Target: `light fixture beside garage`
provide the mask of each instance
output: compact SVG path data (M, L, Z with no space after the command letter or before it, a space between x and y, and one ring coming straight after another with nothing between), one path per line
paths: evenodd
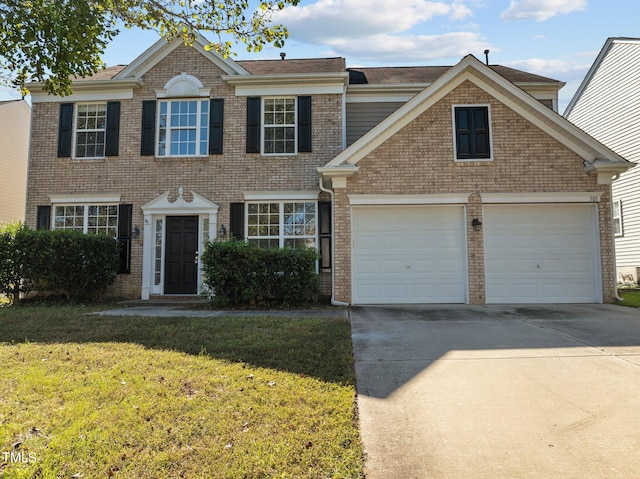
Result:
M472 226L475 231L479 231L481 226L482 226L482 222L477 218L474 218L472 221Z

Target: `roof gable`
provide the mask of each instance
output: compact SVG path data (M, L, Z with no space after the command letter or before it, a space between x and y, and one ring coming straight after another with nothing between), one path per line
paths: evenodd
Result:
M422 91L319 170L322 173L330 176L339 173L335 170L343 170L348 174L355 171L357 163L466 80L471 82L528 120L584 159L585 165L597 162L609 165L615 164L624 169L629 167L630 163L597 141L506 79L471 55L467 55L456 65L448 70Z
M121 80L129 78L140 78L155 66L162 60L184 43L181 38L177 38L170 40L160 39L131 63L113 77L114 80ZM237 63L229 58L225 58L215 51L205 49L211 43L201 35L197 35L193 47L219 68L227 75L249 75L249 73Z

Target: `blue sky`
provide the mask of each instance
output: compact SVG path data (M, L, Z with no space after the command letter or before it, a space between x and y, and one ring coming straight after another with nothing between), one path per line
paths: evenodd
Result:
M636 0L454 0L450 1L404 0L301 0L297 7L287 7L275 20L286 25L291 35L283 49L289 58L309 58L335 56L345 57L348 66L453 65L468 53L484 60L483 50L490 49L490 62L547 76L568 83L560 92L560 113L564 109L608 37L640 37L640 2ZM158 39L157 33L125 29L110 45L104 55L104 61L109 65L129 63ZM239 45L236 59L279 58L279 50L268 47L258 54L249 54Z

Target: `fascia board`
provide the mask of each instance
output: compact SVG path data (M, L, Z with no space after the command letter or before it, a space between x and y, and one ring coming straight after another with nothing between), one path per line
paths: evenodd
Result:
M67 96L50 95L44 91L42 83L34 84L33 90L30 91L32 103L55 102L59 103L64 102L89 101L124 100L133 98L133 90L145 85L141 79L132 79L113 81L115 80L105 80L78 82L72 84L72 94Z
M299 74L279 75L275 74L242 76L234 75L222 75L222 80L231 86L235 87L235 96L270 95L316 93L321 94L343 94L348 81L348 73L305 73Z
M120 193L80 193L78 194L49 194L49 196L51 203L119 203L121 198Z

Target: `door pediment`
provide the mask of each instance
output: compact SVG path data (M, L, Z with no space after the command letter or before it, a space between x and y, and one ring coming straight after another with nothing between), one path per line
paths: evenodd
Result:
M186 214L210 214L218 211L219 206L206 198L191 190L192 200L188 201L183 197L184 189L180 187L177 199L173 202L169 200L170 191L168 191L142 206L143 213L146 215L153 214L177 215Z

